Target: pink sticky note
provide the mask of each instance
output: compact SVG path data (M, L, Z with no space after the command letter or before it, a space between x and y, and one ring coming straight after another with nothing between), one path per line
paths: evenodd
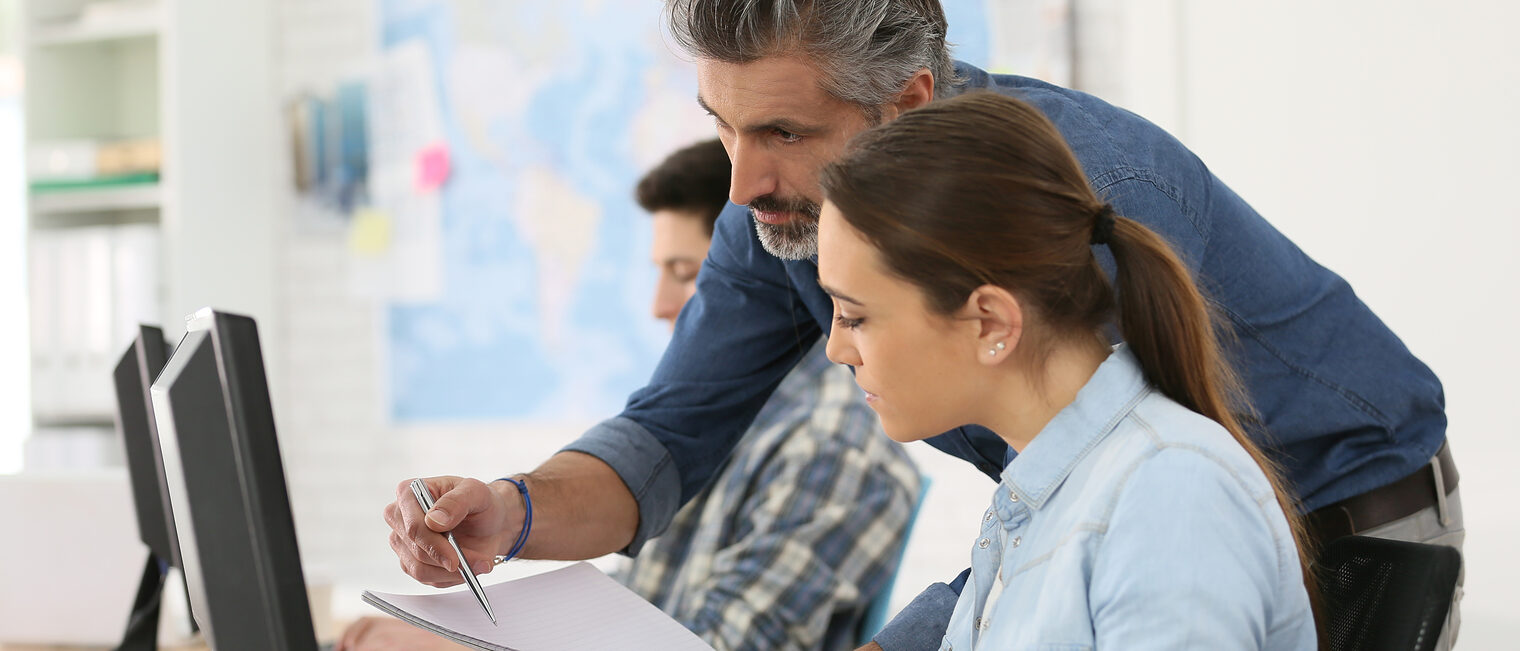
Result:
M450 155L446 145L440 143L427 146L418 152L416 159L416 182L417 190L422 193L435 192L446 181L450 173Z

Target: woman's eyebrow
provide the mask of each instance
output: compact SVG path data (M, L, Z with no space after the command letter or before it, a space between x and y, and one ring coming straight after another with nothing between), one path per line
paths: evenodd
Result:
M842 301L850 303L857 306L863 306L863 303L827 286L819 280L819 287L826 293L833 297Z

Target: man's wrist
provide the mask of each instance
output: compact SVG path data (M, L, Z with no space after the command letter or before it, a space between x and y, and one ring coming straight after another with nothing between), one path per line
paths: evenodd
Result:
M502 539L496 552L498 556L507 554L516 540L518 532L522 530L526 516L525 503L517 485L503 477L486 484L504 508L505 517L502 529ZM527 482L527 475L518 474L508 476L519 481Z

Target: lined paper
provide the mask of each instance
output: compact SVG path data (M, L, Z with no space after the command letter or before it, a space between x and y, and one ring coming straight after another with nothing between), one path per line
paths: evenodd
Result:
M500 625L493 625L469 589L423 595L406 595L364 591L363 600L394 616L469 646L490 651L547 651L613 648L683 651L712 651L710 646L673 619L590 564L584 562L522 579L484 586Z

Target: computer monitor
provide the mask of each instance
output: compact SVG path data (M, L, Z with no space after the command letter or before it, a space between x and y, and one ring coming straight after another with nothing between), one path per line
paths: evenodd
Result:
M168 355L168 345L161 329L150 325L140 325L135 339L122 355L113 372L117 411L116 425L124 445L140 539L150 549L140 586L120 649L126 651L141 649L156 649L159 613L166 572L169 567L182 568L157 433L151 405L150 387L165 365Z
M207 308L187 319L187 332L150 390L183 565L195 615L211 647L222 651L283 649L297 651L317 651L316 643L288 497L256 325L250 317L214 311Z
M164 473L149 392L151 385L165 365L168 355L168 345L160 328L148 325L140 325L137 337L124 353L113 371L117 402L117 427L124 445L141 540L159 560L179 567L177 541L174 532L168 493L164 485Z

